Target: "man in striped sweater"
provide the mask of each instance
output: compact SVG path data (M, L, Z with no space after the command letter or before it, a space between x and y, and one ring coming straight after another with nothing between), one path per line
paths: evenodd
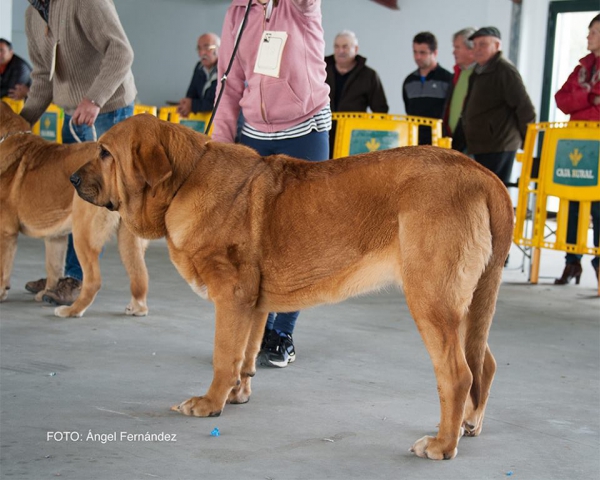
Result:
M50 104L54 103L64 109L65 115L62 135L63 143L73 143L78 140L71 134L69 126L71 120L77 137L82 141L93 140L93 126L98 137L113 125L133 114L133 102L137 93L131 68L133 60L133 51L121 24L112 0L29 0L30 5L26 12L26 32L29 54L33 67L31 88L21 115L32 125L38 120ZM56 305L71 305L79 294L83 276L73 245L73 239L70 235L64 276L54 290L46 291L43 300ZM26 289L35 294L45 288L46 278L26 283Z

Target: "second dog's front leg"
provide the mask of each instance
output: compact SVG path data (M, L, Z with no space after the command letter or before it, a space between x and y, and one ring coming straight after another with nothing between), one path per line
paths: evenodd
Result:
M258 315L252 310L248 308L234 308L224 305L216 304L216 319L215 340L213 358L213 380L206 394L199 397L193 397L171 408L186 415L205 417L219 416L232 390L242 385L241 375L253 323L262 319L266 320L266 315ZM246 374L244 380L249 380Z

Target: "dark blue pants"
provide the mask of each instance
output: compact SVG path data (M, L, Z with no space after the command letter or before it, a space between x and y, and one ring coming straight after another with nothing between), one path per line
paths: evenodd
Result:
M96 133L98 138L110 128L117 123L133 115L133 104L110 112L98 115L95 124ZM81 267L74 248L72 235L70 234L68 238L68 246L65 267L65 276L74 278L78 280L83 280L83 275ZM91 127L84 125L73 125L73 129L81 141L93 141L93 135ZM70 115L65 114L64 123L62 131L63 144L69 144L78 143L71 133L69 123L71 119Z
M241 139L241 143L257 150L260 155L265 156L277 154L285 154L297 158L312 161L321 161L329 159L329 132L318 132L313 130L308 134L304 136L290 139L280 140L257 140L246 136L242 134ZM298 317L300 312L276 313L269 313L266 329L274 329L280 332L292 334Z

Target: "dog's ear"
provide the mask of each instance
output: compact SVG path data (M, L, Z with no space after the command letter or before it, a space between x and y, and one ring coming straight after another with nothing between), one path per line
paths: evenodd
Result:
M142 176L147 184L154 190L156 186L170 178L173 172L171 164L162 145L154 143L150 146L141 146L138 156L138 167Z

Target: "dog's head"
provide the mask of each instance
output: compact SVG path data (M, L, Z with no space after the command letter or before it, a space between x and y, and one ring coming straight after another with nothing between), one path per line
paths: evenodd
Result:
M4 102L0 102L0 137L6 136L8 134L27 131L31 129L29 123L19 115L12 111L12 109Z
M208 137L195 133L186 127L175 125L159 120L152 115L142 114L130 118L116 125L99 138L95 156L72 175L71 181L81 198L91 203L119 213L131 231L142 237L149 238L157 238L165 235L164 215L175 193L189 172L186 166L191 160L182 153L182 144L186 154L193 152L194 156L201 155ZM178 160L172 160L171 155L174 151Z

